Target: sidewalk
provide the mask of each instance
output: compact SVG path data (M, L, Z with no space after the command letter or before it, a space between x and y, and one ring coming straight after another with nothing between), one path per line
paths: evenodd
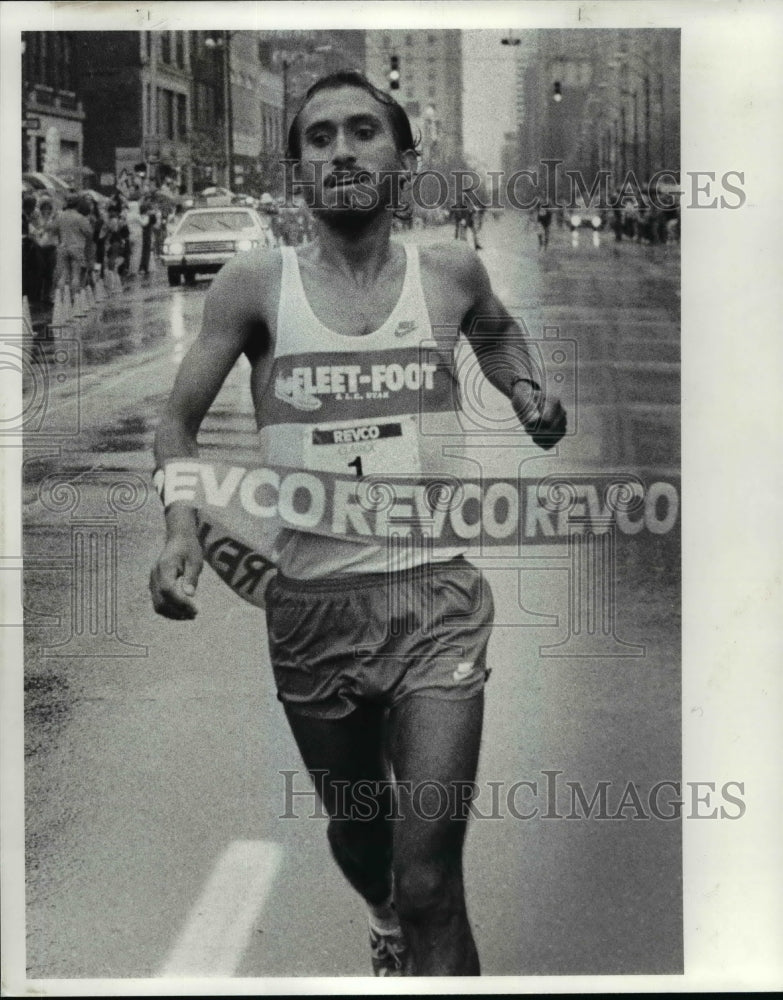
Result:
M139 288L148 288L160 285L165 277L165 271L160 264L151 261L151 269L149 275L136 275L126 276L122 281L122 291L127 292ZM46 331L52 321L53 307L40 303L29 303L34 336L46 336Z

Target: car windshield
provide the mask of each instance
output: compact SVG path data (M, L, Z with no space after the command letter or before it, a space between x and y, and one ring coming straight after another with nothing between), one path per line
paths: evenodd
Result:
M253 228L254 224L253 218L248 212L238 211L227 211L225 212L214 212L194 213L184 218L176 234L180 236L198 232L209 232L217 230L235 231Z

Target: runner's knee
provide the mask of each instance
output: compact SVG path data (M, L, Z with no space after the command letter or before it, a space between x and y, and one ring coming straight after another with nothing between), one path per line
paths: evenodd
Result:
M375 869L380 865L387 869L391 854L391 831L386 829L382 822L369 822L346 820L331 820L328 825L327 836L331 850L340 864L347 864L354 868L368 870Z
M414 862L394 863L395 902L399 913L402 918L414 923L423 920L430 922L437 921L438 917L447 918L459 907L462 896L462 881L458 870L453 866L449 866L440 861L418 861Z
M382 825L348 821L332 820L329 825L327 835L333 857L346 878L369 902L380 903L388 899L391 889L391 835Z

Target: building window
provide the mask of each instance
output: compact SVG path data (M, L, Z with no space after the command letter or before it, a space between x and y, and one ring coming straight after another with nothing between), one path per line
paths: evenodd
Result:
M61 49L59 32L52 32L50 43L50 65L49 78L46 82L55 89L62 89L61 76L62 69L61 60Z
M175 42L176 64L179 68L184 68L185 64L185 58L184 37L183 32L177 31L175 34Z
M35 139L35 155L34 153L35 165L34 170L37 172L42 172L44 168L46 147L44 136L36 136Z
M72 38L68 35L63 35L61 39L62 81L63 88L70 91L75 91L76 88L74 76L72 48Z
M405 45L408 47L412 47L413 43L413 40L412 35L408 34L405 37Z
M171 63L171 43L170 32L166 31L161 33L161 61L167 63Z
M164 139L174 140L174 93L168 90L158 89L158 103L159 133Z
M165 91L166 95L165 102L167 106L166 114L168 122L168 127L165 133L167 138L173 140L175 137L175 95L172 91Z
M42 33L30 33L29 38L29 57L28 62L30 78L32 83L36 83L43 82L41 75L42 49Z
M417 116L420 114L420 107L418 101L410 101L406 103L405 109L408 115Z
M176 95L177 109L177 134L179 139L184 140L187 136L187 102L186 95L181 93Z
M79 145L76 141L60 139L59 169L63 170L70 169L76 169L79 165Z
M270 41L262 39L258 43L258 59L261 65L267 68L271 68L272 56L272 45Z
M37 82L44 84L48 84L47 73L47 63L48 33L44 32L40 36L40 42L37 55L37 65L35 78Z
M214 123L215 115L215 101L214 88L204 83L198 83L195 91L196 97L196 107L193 114L198 114L198 123L202 126L208 126Z

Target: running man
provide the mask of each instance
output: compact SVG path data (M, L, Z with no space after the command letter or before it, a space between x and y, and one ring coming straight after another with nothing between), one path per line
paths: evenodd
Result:
M463 198L462 202L454 207L452 211L455 221L455 239L459 239L467 241L467 231L470 230L473 235L474 249L479 250L483 248L478 241L477 232L481 228L476 226L477 209L468 198Z
M360 74L347 70L315 82L289 129L289 154L315 217L315 240L304 246L250 251L223 267L208 293L201 332L182 364L155 439L157 467L169 460L197 456L197 429L235 362L244 351L252 363L251 384L265 463L346 474L344 464L362 470L341 445L345 428L374 426L379 467L424 476L444 471L437 437L415 434L421 409L443 429L454 428L456 385L448 365L429 365L414 391L371 393L341 383L314 399L292 373L337 358L343 373L386 362L389 370L418 363L421 341L436 341L443 358L452 355L460 330L469 338L485 376L505 395L535 442L549 449L563 436L566 420L561 404L531 377L531 361L517 325L494 295L486 272L474 251L461 243L415 248L391 242L392 220L416 166L415 144L404 109ZM335 861L368 906L372 965L376 975L479 975L480 965L465 906L461 860L470 798L466 791L476 774L482 728L485 652L493 614L490 588L460 551L395 548L374 538L357 542L285 529L276 553L278 572L266 591L268 641L277 690L298 748L329 814L328 839ZM176 620L195 617L194 593L202 564L195 510L179 501L166 507L167 541L149 581L156 612ZM451 802L445 811L425 798L415 803L401 791L424 783L444 789ZM460 663L443 656L444 641L458 644Z
M543 202L538 205L536 212L537 216L538 238L539 249L545 249L548 247L549 237L549 233L552 217L552 212L547 202Z

